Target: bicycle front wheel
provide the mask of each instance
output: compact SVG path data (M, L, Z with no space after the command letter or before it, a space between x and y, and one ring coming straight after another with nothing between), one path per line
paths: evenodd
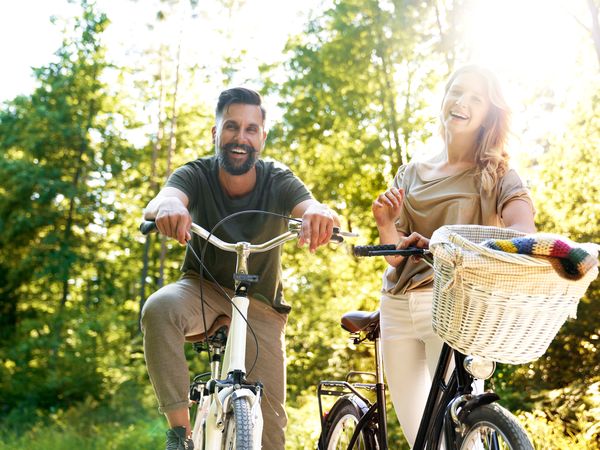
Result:
M251 414L251 406L248 397L237 397L232 400L232 412L229 416L225 428L225 437L223 449L228 450L253 450L253 428Z
M326 450L347 450L358 423L363 414L359 407L347 398L344 398L339 400L337 405L332 408L333 416L328 420L329 425L326 432L325 447ZM373 430L368 428L363 428L352 449L361 450L373 450L378 448L375 434Z
M496 404L489 404L477 408L468 415L464 423L467 428L463 438L459 438L459 445L456 447L461 450L484 450L488 449L501 450L533 450L533 447L527 435L515 417L507 410Z

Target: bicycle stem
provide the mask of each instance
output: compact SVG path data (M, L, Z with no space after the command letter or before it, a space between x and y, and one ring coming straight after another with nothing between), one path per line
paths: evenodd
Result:
M236 269L235 274L241 274L248 275L247 261L250 254L250 244L246 242L240 242L235 245L236 255L237 253ZM234 277L235 285L234 283L236 293L242 282L241 280Z

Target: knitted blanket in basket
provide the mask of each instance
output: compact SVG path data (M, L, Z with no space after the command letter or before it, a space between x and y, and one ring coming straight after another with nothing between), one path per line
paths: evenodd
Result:
M598 265L598 259L589 253L583 248L572 245L559 238L540 234L541 235L532 235L505 240L499 239L489 239L480 244L492 249L507 252L546 257L551 263L560 276L570 279L577 280L581 278L590 270Z

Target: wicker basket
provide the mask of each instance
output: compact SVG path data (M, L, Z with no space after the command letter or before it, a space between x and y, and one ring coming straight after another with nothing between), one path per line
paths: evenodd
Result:
M511 239L525 234L510 229L470 225L444 226L437 230L431 238L430 247L434 256L434 268L433 329L447 344L461 352L504 363L519 364L529 362L543 355L565 320L570 317L574 318L579 300L598 273L597 266L589 271L582 279L575 281L560 277L548 260L519 254L507 253L490 249L479 244L488 239ZM597 257L597 246L593 244L583 244L587 251Z

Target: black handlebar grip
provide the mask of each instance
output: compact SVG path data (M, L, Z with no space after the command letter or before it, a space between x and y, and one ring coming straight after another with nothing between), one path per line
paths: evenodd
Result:
M396 246L392 244L388 244L386 245L374 245L358 246L354 246L353 251L354 256L370 256L370 253L374 251L391 250L395 250Z
M356 256L405 256L423 255L429 252L424 248L410 247L403 249L398 249L393 245L389 244L387 245L356 246L355 246L352 253Z
M147 235L153 232L159 231L158 230L155 221L146 220L141 223L139 228L141 233L144 235Z

